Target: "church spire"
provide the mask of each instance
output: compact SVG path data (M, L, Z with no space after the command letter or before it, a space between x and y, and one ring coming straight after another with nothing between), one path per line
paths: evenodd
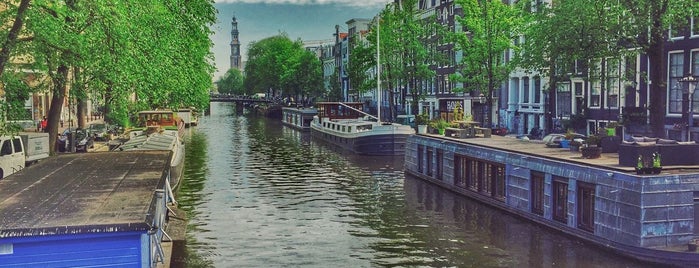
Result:
M230 44L231 48L230 63L230 68L232 69L234 68L239 70L243 69L241 67L240 44L239 37L238 24L237 20L235 16L233 16L232 21L232 31L231 29L232 40Z

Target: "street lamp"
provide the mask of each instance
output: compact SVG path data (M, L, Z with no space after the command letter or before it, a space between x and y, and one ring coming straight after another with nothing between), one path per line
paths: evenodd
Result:
M691 141L691 129L693 126L693 95L695 90L696 84L699 80L690 73L683 77L678 82L687 83L687 91L686 91L688 98L688 112L687 133L687 141Z

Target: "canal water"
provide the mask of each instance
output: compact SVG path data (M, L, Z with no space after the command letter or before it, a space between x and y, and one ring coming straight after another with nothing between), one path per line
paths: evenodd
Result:
M200 118L199 126L190 128L187 140L185 176L178 194L178 203L188 214L186 263L188 267L653 267L611 253L607 250L586 244L563 234L507 214L417 179L405 175L402 170L403 158L355 156L338 150L332 146L313 139L309 135L283 126L279 121L257 116L236 114L233 104L212 102L211 115Z

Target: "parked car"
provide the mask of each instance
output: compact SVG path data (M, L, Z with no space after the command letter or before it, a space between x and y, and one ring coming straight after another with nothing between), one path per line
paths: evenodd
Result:
M65 152L70 151L70 144L71 136L74 136L75 146L76 152L86 152L90 148L94 148L94 140L92 135L86 129L76 128L66 128L57 139L58 152Z
M553 133L545 136L542 140L546 145L547 147L554 148L560 148L561 146L561 140L565 139L566 134L562 133ZM575 133L574 135L573 133L573 140L578 139L585 140L586 136L582 134Z
M108 128L107 124L103 123L92 123L94 124L90 124L88 128L88 132L92 135L94 140L97 141L104 141L108 140Z

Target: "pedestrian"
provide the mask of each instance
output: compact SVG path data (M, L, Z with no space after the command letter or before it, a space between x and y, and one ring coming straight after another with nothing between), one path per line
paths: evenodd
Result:
M48 123L46 116L44 116L42 121L41 122L41 130L44 132L48 132L48 131L47 127Z

